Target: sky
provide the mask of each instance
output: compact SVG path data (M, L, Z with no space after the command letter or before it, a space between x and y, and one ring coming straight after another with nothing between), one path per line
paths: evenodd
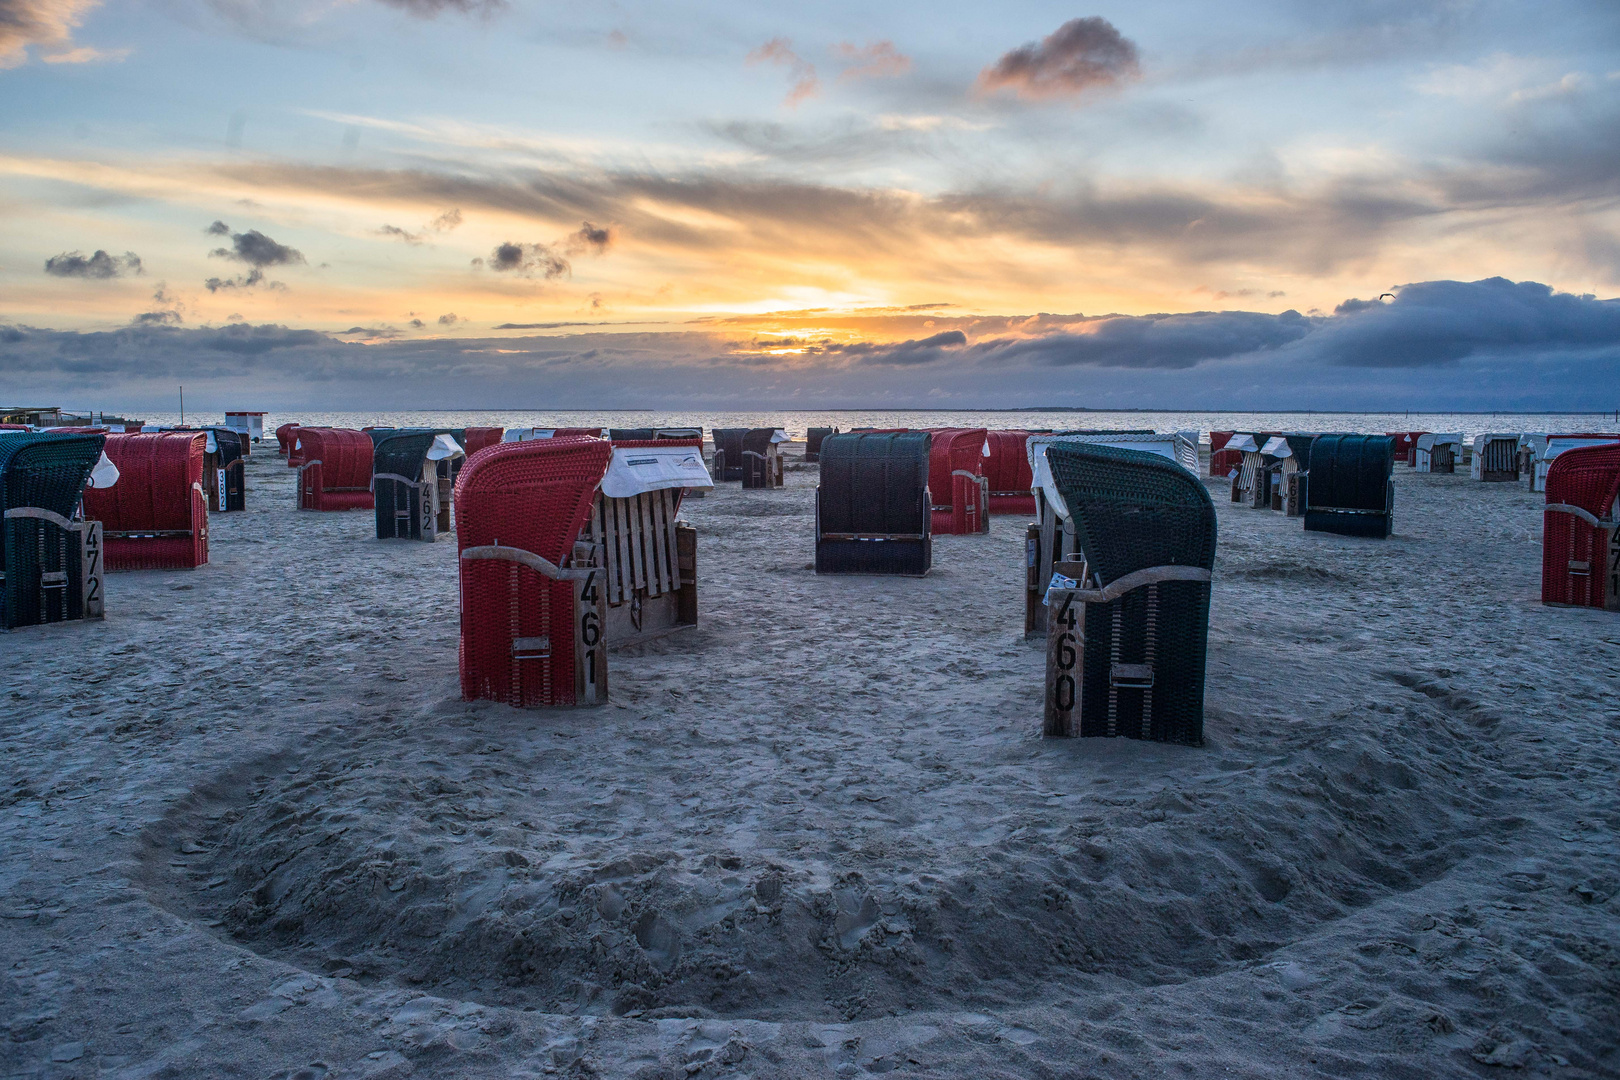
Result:
M529 0L0 0L0 402L141 410L170 401L181 381L199 407L294 408L1024 407L1606 410L1620 408L1620 11L1614 0L1270 0L959 4L536 3Z

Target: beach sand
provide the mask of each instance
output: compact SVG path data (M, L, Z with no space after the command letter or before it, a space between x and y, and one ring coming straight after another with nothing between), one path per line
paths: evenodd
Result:
M1620 615L1539 604L1541 498L1518 486L1396 471L1396 536L1382 542L1303 533L1297 519L1232 506L1214 484L1220 527L1208 665L1206 746L1041 738L1042 645L1022 639L1024 517L997 517L988 536L938 538L927 579L818 577L812 572L814 468L794 469L780 492L723 487L683 512L699 531L700 627L611 655L612 704L598 709L527 711L458 699L456 545L374 541L371 513L296 513L291 470L265 446L249 459L249 511L212 517L210 566L109 578L106 623L25 629L0 639L0 1075L22 1077L715 1077L1620 1076Z

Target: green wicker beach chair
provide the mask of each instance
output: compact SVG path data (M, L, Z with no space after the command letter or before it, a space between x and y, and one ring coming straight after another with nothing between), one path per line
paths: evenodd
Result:
M381 539L399 538L432 541L438 532L448 530L448 521L439 529L442 507L439 496L437 463L428 461L427 455L438 437L438 431L402 429L375 439L372 480L377 536Z
M1054 577L1049 602L1047 734L1128 737L1201 745L1211 575L1216 547L1216 517L1210 497L1199 477L1161 456L1113 447L1061 442L1048 446L1046 456L1055 484L1074 523L1082 564L1061 564L1074 572L1067 581Z
M85 486L103 451L105 434L10 433L0 438L0 580L0 627L7 630L23 626L101 616L103 565L99 524L78 520L78 507Z

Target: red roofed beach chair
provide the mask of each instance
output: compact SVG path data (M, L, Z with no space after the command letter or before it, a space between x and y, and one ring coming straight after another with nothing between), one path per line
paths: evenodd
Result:
M468 458L478 451L488 446L499 444L503 439L506 429L499 427L469 427L463 430L465 437L462 443L463 448Z
M1211 431L1210 436L1211 455L1210 453L1209 476L1213 478L1229 478L1233 469L1241 467L1243 455L1241 451L1224 449L1237 433L1230 431Z
M371 482L374 446L371 436L360 430L317 427L299 427L297 434L302 460L298 467L297 490L300 510L320 511L371 510L375 505Z
M603 607L605 572L596 565L594 548L579 541L613 452L607 441L583 438L549 438L502 444L477 453L462 469L454 494L460 555L460 674L464 700L491 699L523 708L605 703L608 689Z
M1542 602L1620 611L1620 523L1616 519L1616 503L1620 488L1620 442L1612 444L1571 448L1559 454L1552 462L1546 478L1546 506L1544 512Z
M1530 491L1539 493L1547 490L1546 484L1552 464L1560 455L1572 449L1585 446L1596 446L1620 442L1620 434L1594 433L1572 433L1544 436L1533 455L1529 455L1527 472L1530 477Z
M1035 497L1032 491L1032 478L1027 451L1027 443L1031 433L1023 430L992 430L987 432L987 443L990 452L983 465L988 487L988 506L990 514L1009 514L1034 515L1036 511Z
M1416 463L1416 445L1418 438L1428 432L1386 432L1385 434L1391 439L1394 447L1394 462L1414 467Z
M278 447L278 452L288 459L289 465L293 464L292 459L297 441L296 433L299 425L295 423L286 423L277 427L275 431Z
M108 435L103 450L119 472L118 482L108 489L87 488L84 503L86 519L102 521L105 549L105 566L109 572L132 570L190 569L208 563L208 497L201 484L207 438L203 432L168 432Z
M985 429L943 429L930 429L933 436L930 452L929 481L932 534L971 534L989 532L989 485L984 473L984 453L987 433Z

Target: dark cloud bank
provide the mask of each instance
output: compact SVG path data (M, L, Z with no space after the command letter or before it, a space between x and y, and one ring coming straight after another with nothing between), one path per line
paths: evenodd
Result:
M1330 315L1233 311L1124 316L1045 315L995 318L918 314L886 317L886 326L916 327L917 335L901 342L802 339L786 334L736 341L714 328L658 333L582 332L558 336L344 342L339 335L272 325L188 329L139 323L123 330L90 334L0 326L0 397L78 399L86 394L133 408L168 400L173 382L271 408L538 407L821 407L900 406L1015 407L1047 404L1121 408L1599 410L1620 407L1620 301L1558 293L1542 284L1494 278L1474 282L1436 281L1403 286L1391 300L1348 299Z

